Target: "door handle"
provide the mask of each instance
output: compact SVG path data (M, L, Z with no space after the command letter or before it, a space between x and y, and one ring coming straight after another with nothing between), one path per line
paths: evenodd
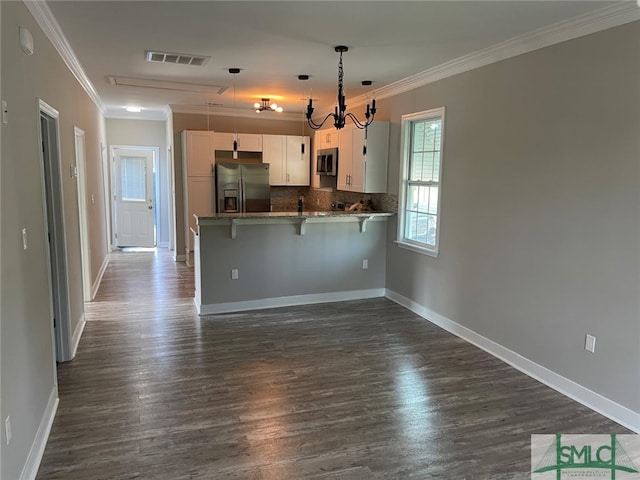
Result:
M153 206L149 205L148 208L148 209L152 210L150 209L153 209Z

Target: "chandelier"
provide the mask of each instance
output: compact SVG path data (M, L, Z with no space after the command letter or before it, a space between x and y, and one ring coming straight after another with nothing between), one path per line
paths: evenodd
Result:
M335 108L334 113L330 113L318 124L313 121L312 116L314 110L311 96L309 99L306 111L306 117L309 125L312 129L316 130L321 128L329 118L333 118L333 125L338 130L342 129L345 125L347 118L350 118L356 127L360 129L365 129L373 122L376 111L376 103L374 98L371 105L367 104L365 115L365 121L361 122L351 113L346 112L347 107L343 90L343 75L344 77L342 54L348 51L348 47L340 45L335 47L335 51L340 54L338 66L338 85L337 104ZM372 83L367 81L362 85L369 85Z
M266 110L269 111L275 111L279 113L283 112L283 108L274 103L270 105L270 99L266 98L262 98L261 103L255 102L254 107L256 114Z

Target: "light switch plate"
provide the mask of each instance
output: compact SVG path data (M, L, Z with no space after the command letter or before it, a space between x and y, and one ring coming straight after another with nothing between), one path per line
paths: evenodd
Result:
M2 123L4 124L8 124L8 107L7 102L3 99L1 103L2 109Z
M232 269L231 272L231 279L233 280L237 280L239 278L239 274L238 269Z
M585 342L585 350L586 350L592 353L595 353L595 346L596 340L595 336L590 335L586 333Z
M7 445L10 445L12 438L11 423L10 418L8 415L5 420L5 429L6 441Z
M27 229L23 227L22 231L23 249L26 250L27 250Z

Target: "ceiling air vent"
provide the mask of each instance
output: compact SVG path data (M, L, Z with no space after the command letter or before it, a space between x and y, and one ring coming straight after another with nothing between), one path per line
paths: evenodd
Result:
M209 56L201 56L188 54L152 51L146 51L146 60L150 62L168 63L186 65L204 66L210 58Z

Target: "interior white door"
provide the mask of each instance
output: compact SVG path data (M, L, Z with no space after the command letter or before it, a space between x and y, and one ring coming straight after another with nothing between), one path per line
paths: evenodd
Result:
M153 186L153 151L147 150L119 149L115 151L116 175L116 224L117 246L155 247L154 201Z

